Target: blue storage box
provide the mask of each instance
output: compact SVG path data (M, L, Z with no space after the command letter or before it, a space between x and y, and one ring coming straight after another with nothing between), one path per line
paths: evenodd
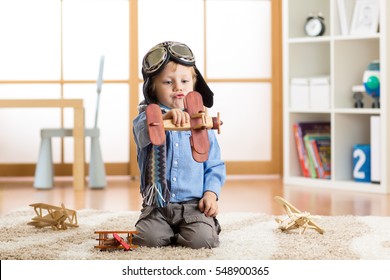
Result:
M353 146L353 172L352 170L353 179L358 182L371 182L371 170L370 145L366 144L358 144Z

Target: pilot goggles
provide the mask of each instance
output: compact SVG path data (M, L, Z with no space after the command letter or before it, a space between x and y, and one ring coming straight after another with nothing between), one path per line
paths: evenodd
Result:
M149 75L157 71L170 60L172 60L180 64L188 66L195 66L195 58L190 48L183 43L173 42L164 42L152 48L145 56L143 60L142 67L144 72Z

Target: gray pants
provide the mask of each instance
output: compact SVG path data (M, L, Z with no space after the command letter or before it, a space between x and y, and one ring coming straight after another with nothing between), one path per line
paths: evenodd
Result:
M154 247L166 246L171 244L175 244L196 249L203 248L213 248L219 246L219 239L218 235L221 231L220 226L216 218L207 217L199 210L197 200L185 203L169 203L166 207L158 208L147 206L142 209L139 219L136 224L136 229L140 233L134 236L133 243L141 246Z

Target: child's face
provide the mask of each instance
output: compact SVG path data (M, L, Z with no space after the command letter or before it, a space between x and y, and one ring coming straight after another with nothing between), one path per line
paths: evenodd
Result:
M193 74L193 68L179 64L169 62L165 67L161 73L155 77L154 82L156 96L159 102L163 105L168 107L172 109L177 108L184 109L184 98L189 92L193 91L194 87Z

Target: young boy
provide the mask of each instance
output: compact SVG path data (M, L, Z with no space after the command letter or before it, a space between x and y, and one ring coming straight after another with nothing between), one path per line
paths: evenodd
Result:
M140 113L133 121L133 131L137 148L137 157L141 175L141 193L143 197L143 208L135 229L140 232L134 238L134 243L142 246L155 247L176 244L196 249L217 247L219 243L218 235L221 229L217 220L218 208L217 200L226 177L225 163L220 159L220 149L214 131L208 130L210 145L208 160L203 163L196 162L192 157L190 142L191 131L166 131L166 145L158 146L153 146L150 141L147 128L145 110L147 105L154 103L159 105L162 111L163 119L171 119L176 126L181 126L189 122L189 115L184 110L184 97L190 92L196 89L202 96L204 105L210 108L213 104L213 94L195 65L195 61L192 51L185 44L169 41L158 44L143 57L142 72L144 80L143 91L145 100L140 103L139 109Z

